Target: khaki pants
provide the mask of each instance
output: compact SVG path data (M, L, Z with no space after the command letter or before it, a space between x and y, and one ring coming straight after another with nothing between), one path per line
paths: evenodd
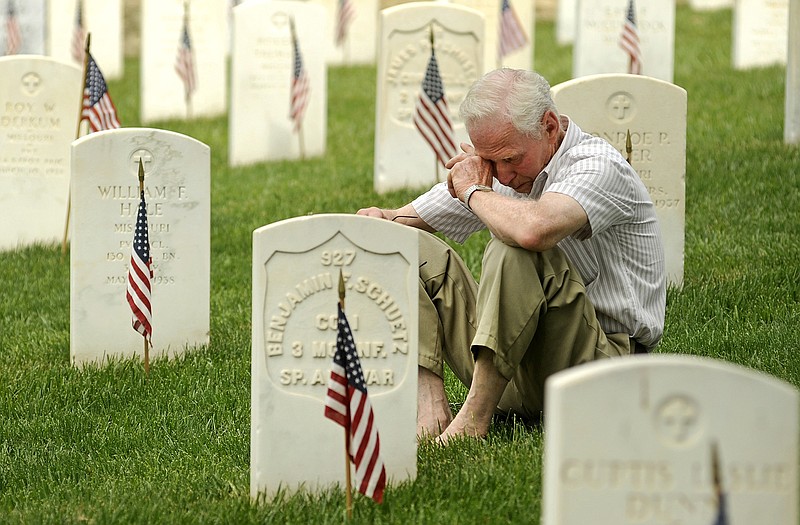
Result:
M422 231L420 237L420 331L419 364L443 377L443 361L465 385L470 386L474 364L473 352L478 347L485 347L494 352L494 365L509 382L498 407L501 412L517 414L525 418L538 418L544 406L544 382L549 375L572 366L602 358L633 353L628 334L605 334L600 327L580 277L559 249L537 252L511 247L492 239L485 249L480 286L476 284L469 270L457 254L443 240Z

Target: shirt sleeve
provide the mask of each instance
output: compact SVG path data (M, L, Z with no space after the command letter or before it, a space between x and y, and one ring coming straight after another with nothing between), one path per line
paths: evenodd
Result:
M631 220L636 203L635 192L632 177L638 177L630 167L621 166L610 158L600 155L593 155L579 160L557 175L555 180L546 191L561 193L574 198L583 208L587 214L590 228L579 231L578 238L586 238L600 233L615 225Z
M437 231L456 242L463 243L471 234L484 228L483 224L478 217L465 207L460 201L449 194L446 183L442 182L434 186L427 192L419 196L411 203L420 218Z

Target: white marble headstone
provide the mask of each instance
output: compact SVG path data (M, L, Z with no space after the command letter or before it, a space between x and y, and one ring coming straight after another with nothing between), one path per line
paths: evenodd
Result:
M131 327L132 314L126 299L127 279L136 215L139 203L138 162L142 158L145 174L145 192L153 267L152 294L153 326L151 358L177 355L188 349L209 343L210 305L210 148L191 137L168 131L146 128L123 128L90 134L74 142L72 148L70 298L70 353L73 364L104 361L109 357L125 358L143 355L143 337Z
M81 72L78 67L48 57L24 55L20 56L0 57L0 146L0 206L5 217L0 224L0 250L6 250L38 242L53 243L62 239L65 226L70 173L69 165L70 145L75 138L80 106Z
M788 19L789 0L735 0L733 15L733 30L732 53L733 66L737 69L745 69L776 64L786 64L787 55Z
M484 16L486 23L484 35L484 68L485 72L501 67L509 67L519 69L533 69L535 10L533 0L509 0L509 4L526 36L527 43L500 59L499 44L502 0L451 0L453 3L476 9Z
M718 524L719 501L729 524L797 525L798 521L798 390L788 383L731 363L698 357L673 355L648 355L594 362L555 374L546 382L545 441L543 483L543 525L595 525ZM714 482L715 470L719 479L718 490Z
M91 33L91 52L107 80L121 78L124 69L123 54L123 12L121 0L49 0L47 12L48 34L48 54L61 60L73 63L82 68L84 64L74 60L71 49L75 30L76 9L79 1L83 1L83 22L84 30Z
M573 50L573 78L592 74L628 72L628 56L619 44L629 0L577 0L576 30L575 43ZM642 61L641 74L671 82L673 77L675 29L675 0L636 1L635 9Z
M234 166L269 160L306 158L323 155L326 147L327 127L327 67L325 63L326 43L324 39L326 23L325 8L318 4L288 0L253 1L234 7L234 41L232 58L231 107L229 118L229 163ZM291 91L294 63L290 19L293 19L303 64L309 84L308 104L299 130L294 131L294 121L290 119Z
M790 0L789 25L789 42L786 71L785 112L784 140L788 144L795 144L800 143L800 0Z
M45 41L46 12L45 5L45 0L13 0L20 37L19 48L15 54L27 54L44 55L46 50ZM0 10L0 56L6 54L8 38L7 27L7 3L2 3Z
M391 222L353 215L327 214L284 220L253 231L252 326L251 498L256 498L260 492L273 497L278 490L322 490L334 484L345 485L344 429L324 416L325 397L336 342L339 274L345 279L345 313L351 327L363 369L381 443L381 452L389 484L416 478L416 419L418 328L418 232Z
M379 0L350 0L352 17L342 42L337 44L336 37L337 18L339 14L339 6L340 0L312 0L324 7L326 19L325 28L326 34L323 46L326 53L326 62L330 65L364 65L376 63L377 43L377 32L379 5Z
M626 133L630 130L632 147L630 162L646 186L655 206L661 228L666 260L667 283L681 287L684 273L685 203L687 93L683 88L661 80L638 75L608 75L583 76L552 87L552 96L559 111L569 116L586 132L606 139L626 157Z
M470 85L484 73L483 50L485 21L482 15L474 9L440 2L413 2L381 10L377 83L374 188L379 193L401 188L419 188L431 185L446 178L446 172L437 161L433 151L413 123L413 118L422 83L431 54L430 27L433 26L436 55L453 126L456 145L469 139L466 130L458 115L458 109Z
M563 45L573 44L575 37L576 15L578 0L558 0L557 4L556 21L556 39L558 44Z
M194 68L196 79L196 88L187 101L183 81L176 71L176 62L183 32L184 0L142 0L140 81L141 101L140 113L142 121L146 123L171 118L214 117L225 113L227 105L227 83L226 60L228 52L229 36L227 22L228 5L226 0L208 0L189 2L189 35L194 58Z

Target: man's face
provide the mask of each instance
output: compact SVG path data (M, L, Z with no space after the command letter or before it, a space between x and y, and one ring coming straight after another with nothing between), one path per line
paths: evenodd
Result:
M555 150L547 134L541 139L532 139L520 133L509 123L499 124L495 122L479 123L468 131L474 148L474 154L492 163L495 170L495 177L500 183L513 189L519 193L528 194L533 186L533 182L550 159Z

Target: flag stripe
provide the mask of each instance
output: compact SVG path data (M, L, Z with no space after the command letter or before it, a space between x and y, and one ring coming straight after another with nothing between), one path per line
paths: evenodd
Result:
M641 74L642 61L639 36L636 22L634 0L629 0L626 12L626 16L624 25L620 35L618 44L624 50L628 56L628 74Z
M427 143L431 146L438 160L443 166L457 153L453 131L453 126L449 114L449 110L445 96L443 83L439 71L434 49L432 48L430 57L422 83L420 95L415 106L415 113L413 119L414 124Z
M298 132L301 128L305 111L307 107L309 94L309 80L305 70L301 53L297 37L293 30L292 34L293 56L293 70L291 82L290 97L290 109L289 116L293 123L293 131Z
M521 48L527 44L528 38L516 13L510 4L510 0L502 0L499 45L499 54L501 58Z
M175 70L183 82L185 95L187 97L191 96L197 88L194 53L189 32L189 24L187 18L184 17L175 64Z
M355 10L352 0L339 0L337 5L338 9L335 32L335 42L337 46L341 46L345 41L347 37L349 27L355 15Z
M73 35L71 43L71 55L74 60L80 64L84 63L86 32L83 22L83 13L82 0L77 1L73 29Z
M6 55L16 55L20 50L22 42L22 37L16 12L13 0L8 0L6 16Z
M337 346L331 371L325 403L325 416L344 427L348 436L347 443L348 454L355 466L356 485L359 491L377 502L382 502L386 479L385 467L380 456L380 441L374 415L367 392L359 358L346 317L340 305L339 310L339 328L337 338Z
M151 282L153 277L152 262L150 255L150 248L146 206L144 191L140 192L140 202L138 207L127 282L126 298L132 312L132 325L133 329L144 336L147 340L151 341L152 331Z
M115 106L108 92L105 80L94 58L90 53L88 58L84 85L83 108L81 114L81 120L88 120L92 132L110 129L115 129L121 127L117 114Z

